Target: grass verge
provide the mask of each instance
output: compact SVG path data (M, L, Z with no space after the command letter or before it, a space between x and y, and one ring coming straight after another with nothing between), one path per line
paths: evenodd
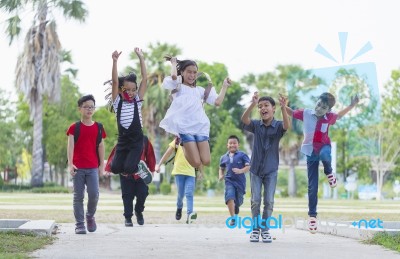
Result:
M382 232L375 234L373 238L367 241L365 241L365 243L370 244L380 245L385 247L386 248L393 250L397 252L400 252L400 234L390 234L386 232Z
M53 237L36 235L32 233L3 232L0 232L0 240L2 240L0 243L0 258L11 258L16 259L23 258L29 258L28 253L32 252L43 247L47 245L52 244L55 238Z

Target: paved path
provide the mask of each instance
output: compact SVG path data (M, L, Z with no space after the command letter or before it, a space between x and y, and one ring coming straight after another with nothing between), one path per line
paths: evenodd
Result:
M194 224L190 225L180 224L149 224L142 226L135 225L131 228L127 228L121 224L99 224L96 232L78 236L74 232L74 224L59 224L57 240L54 244L30 255L37 258L167 258L298 258L310 259L315 258L334 259L355 258L370 259L400 258L400 254L375 245L367 245L353 239L321 234L311 234L306 231L294 229L286 229L284 234L281 230L272 230L273 242L269 244L263 243L250 243L249 238L244 229L230 229L217 225L206 225Z

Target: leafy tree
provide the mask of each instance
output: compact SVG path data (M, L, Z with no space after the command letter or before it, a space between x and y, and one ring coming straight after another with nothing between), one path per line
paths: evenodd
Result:
M30 117L33 121L33 159L31 185L35 187L43 185L43 150L42 146L43 128L43 97L46 96L53 100L58 100L60 95L60 67L59 69L61 47L56 30L56 23L54 18L48 17L52 10L61 10L66 18L71 18L83 22L88 12L84 7L82 2L77 0L70 1L58 0L27 0L23 1L5 0L0 0L0 9L12 15L7 21L8 26L6 32L10 39L10 44L13 42L14 38L20 34L21 30L20 24L21 20L20 16L24 10L32 8L35 14L33 22L26 35L24 46L24 50L18 58L16 69L16 87L24 96L25 100L29 103L30 113Z
M0 168L4 169L8 168L15 171L16 165L20 159L20 155L26 141L26 133L19 128L17 123L15 119L15 103L10 100L10 94L0 89L0 126L1 130L0 139Z

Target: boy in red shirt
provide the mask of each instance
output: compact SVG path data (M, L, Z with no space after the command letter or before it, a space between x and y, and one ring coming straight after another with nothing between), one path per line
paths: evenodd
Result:
M75 123L71 124L67 132L68 140L67 157L68 155L68 169L73 179L73 187L74 191L73 206L76 223L75 234L86 234L84 215L84 205L83 205L85 186L86 185L88 196L87 208L86 215L87 229L90 233L96 231L97 227L94 216L96 211L99 197L99 174L102 174L104 170L104 144L103 139L107 137L104 129L98 130L103 127L100 124L91 120L95 110L95 98L91 95L82 96L78 101L78 108L81 115L79 126ZM79 135L76 141L76 131L76 127L79 127ZM99 132L101 134L100 143L97 142Z

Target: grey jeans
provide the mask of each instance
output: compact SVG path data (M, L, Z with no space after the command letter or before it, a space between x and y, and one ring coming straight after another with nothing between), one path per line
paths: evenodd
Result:
M258 220L260 214L260 210L262 195L262 191L264 191L263 199L263 203L264 207L263 209L262 218L264 222L263 226L257 225L253 226L253 229L269 230L268 226L266 226L265 222L272 215L274 202L274 197L277 181L277 171L264 175L260 177L250 172L251 188L251 205L252 217L253 219L257 218Z
M78 169L76 174L73 178L73 188L74 192L73 197L73 204L74 214L77 226L83 226L85 221L84 214L84 204L83 202L85 194L84 193L86 185L88 196L87 208L86 217L93 217L96 211L99 198L99 181L98 168L91 169Z

